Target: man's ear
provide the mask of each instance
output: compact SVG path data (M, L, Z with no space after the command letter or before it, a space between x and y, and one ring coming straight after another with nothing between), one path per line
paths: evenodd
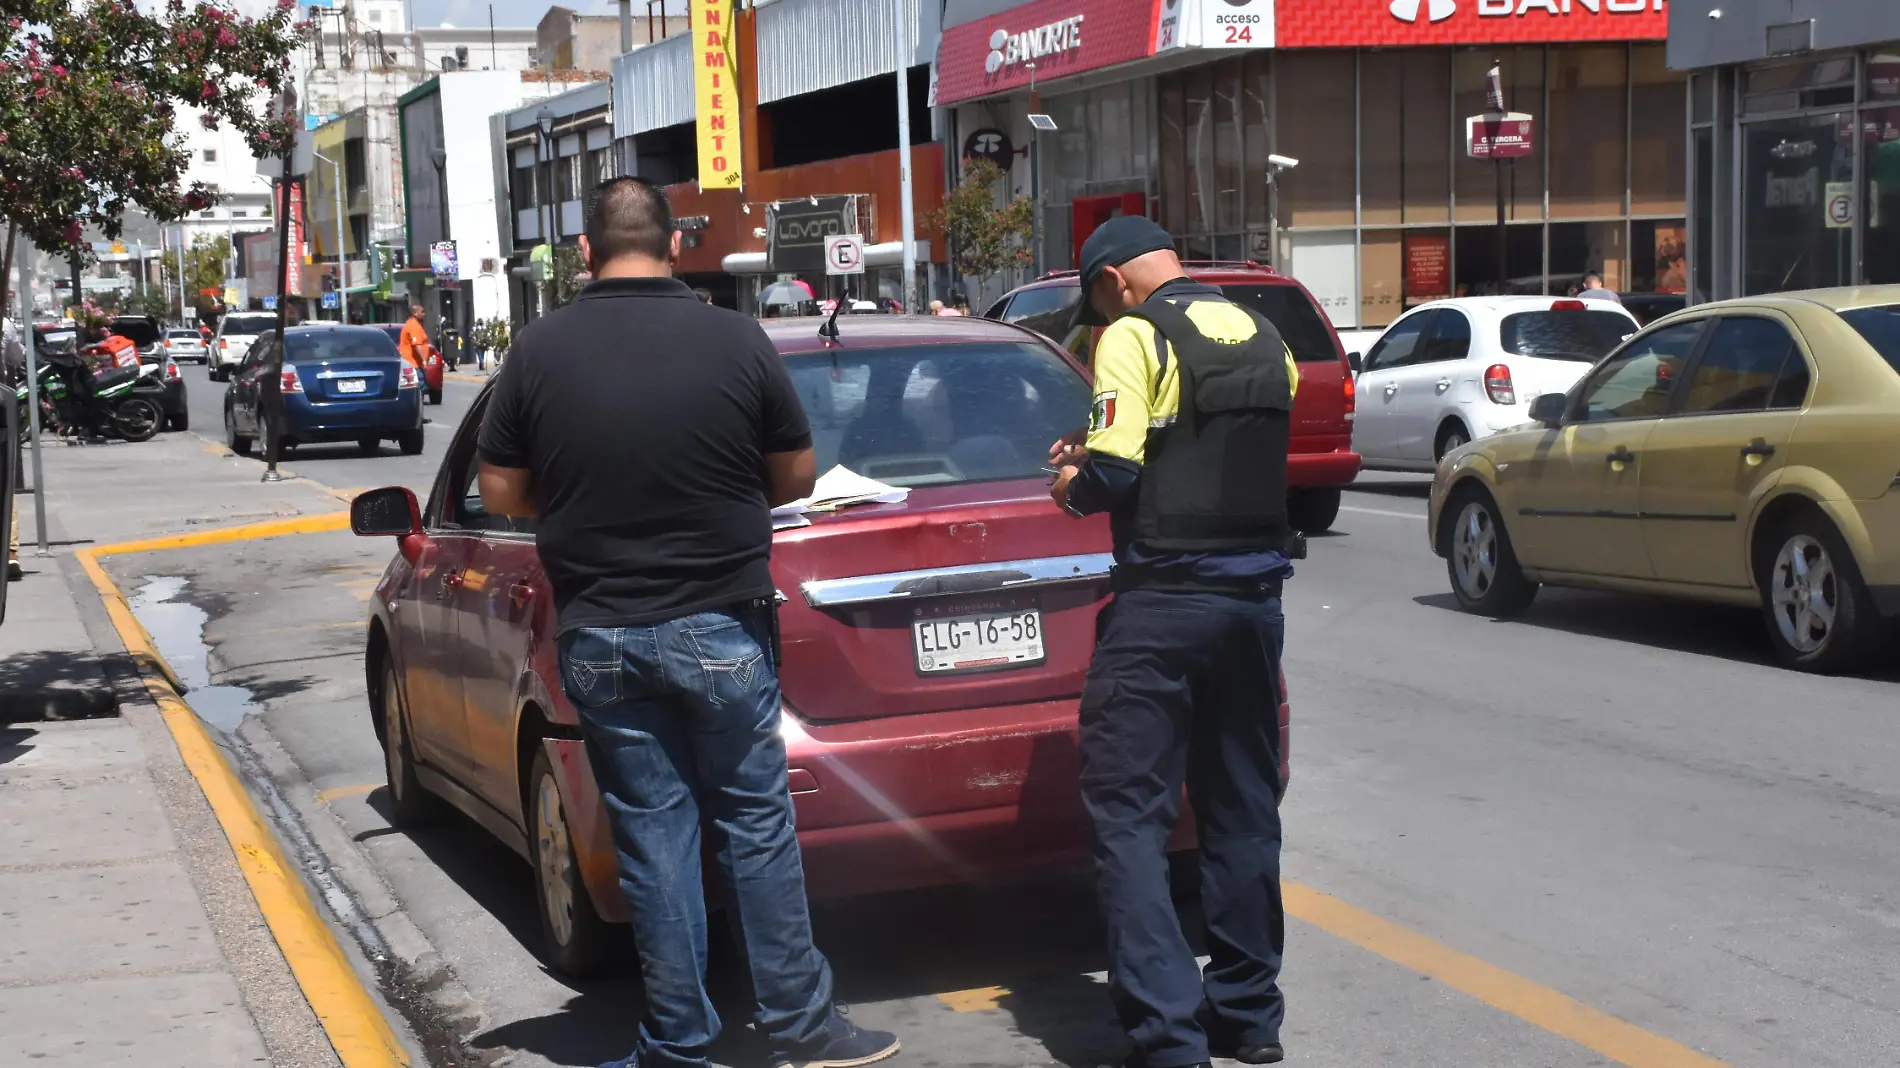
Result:
M668 261L669 265L677 265L682 247L682 232L676 229L670 235Z
M586 235L582 234L578 238L578 245L584 268L588 273L597 273L599 266L594 261L590 242Z

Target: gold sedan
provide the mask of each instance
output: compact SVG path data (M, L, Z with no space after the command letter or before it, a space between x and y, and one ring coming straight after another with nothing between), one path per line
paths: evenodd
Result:
M1900 285L1787 293L1699 305L1657 321L1607 357L1566 394L1535 399L1529 424L1448 453L1435 472L1428 527L1434 552L1446 559L1453 592L1467 611L1506 617L1526 610L1541 584L1659 594L1762 608L1771 640L1786 663L1809 671L1851 671L1885 651L1900 609Z

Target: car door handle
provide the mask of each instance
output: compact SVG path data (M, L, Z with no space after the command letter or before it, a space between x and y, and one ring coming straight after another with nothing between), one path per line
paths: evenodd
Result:
M535 588L526 583L515 583L510 585L508 592L511 603L518 609L524 607L535 595Z
M1384 392L1389 396L1399 391L1399 388L1396 383L1389 383L1384 387Z
M1614 466L1626 464L1634 462L1638 456L1623 446L1619 446L1606 456L1606 461Z
M448 572L443 575L441 582L441 596L448 597L452 592L461 588L466 584L463 573L458 570Z
M1439 392L1447 391L1452 385L1450 378L1441 378L1436 383L1436 387Z
M1777 448L1763 439L1758 438L1741 448L1741 455L1752 463L1774 456Z

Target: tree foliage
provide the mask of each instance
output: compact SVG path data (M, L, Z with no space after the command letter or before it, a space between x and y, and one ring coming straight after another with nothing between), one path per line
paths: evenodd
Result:
M183 250L183 281L187 302L198 309L201 319L214 314L222 305L221 295L232 244L226 236L198 234L188 249ZM166 307L174 307L180 279L180 250L173 249L166 252L161 261L165 292L171 295L173 302ZM207 296L202 292L211 288L221 294L218 298Z
M954 266L960 274L976 278L981 285L1002 272L1032 264L1033 202L1027 196L1017 196L998 207L997 186L1005 181L1004 172L988 159L964 159L959 184L945 196L941 208L930 216L929 225L944 232L951 245Z
M125 211L134 208L166 221L215 203L220 192L201 183L183 184L189 156L173 135L180 105L196 108L205 128L233 127L259 157L281 155L295 134L291 120L275 114L271 102L290 82L289 59L308 27L296 20L296 0L283 0L264 18L247 18L216 2L167 0L161 14L147 14L131 0L0 0L0 206L0 215L12 221L43 250L78 249L86 226L117 238Z

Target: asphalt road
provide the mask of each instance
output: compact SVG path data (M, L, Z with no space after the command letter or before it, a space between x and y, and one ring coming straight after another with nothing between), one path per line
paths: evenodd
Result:
M421 496L425 495L457 426L481 387L478 382L445 377L442 405L425 407L425 452L419 456L402 456L393 442L385 442L377 456L365 457L354 443L299 446L282 459L281 469L341 491L399 484L411 487ZM216 444L226 444L223 415L227 384L210 381L203 365L180 365L187 382L187 397L192 432Z
M1423 536L1423 479L1369 474L1349 496L1335 535L1317 539L1287 594L1293 778L1287 804L1289 1062L1305 1065L1583 1066L1622 1060L1639 1068L1865 1066L1894 1063L1900 1039L1900 923L1898 671L1872 678L1820 679L1774 667L1758 618L1750 613L1596 594L1546 593L1523 620L1500 624L1459 613ZM283 749L279 781L346 859L373 872L373 897L424 935L468 997L455 1024L473 1046L516 1064L590 1065L624 1054L634 1035L638 989L631 979L566 984L541 966L529 869L465 821L407 836L383 819L381 756L364 705L360 650L363 603L392 550L388 543L329 534L128 558L120 583L133 593L147 575L185 578L182 598L205 610L212 682L244 688L256 704L241 732L265 750ZM859 1022L898 1029L907 1045L899 1066L1112 1064L1122 1049L1098 976L1103 964L1087 880L1057 874L1015 885L888 896L817 909L818 933ZM427 482L429 466L392 455L360 461L347 450L297 457L290 466L335 487ZM727 998L723 1063L754 1064L741 1006ZM433 411L429 454L439 456L446 426L476 387L452 383L449 404Z

